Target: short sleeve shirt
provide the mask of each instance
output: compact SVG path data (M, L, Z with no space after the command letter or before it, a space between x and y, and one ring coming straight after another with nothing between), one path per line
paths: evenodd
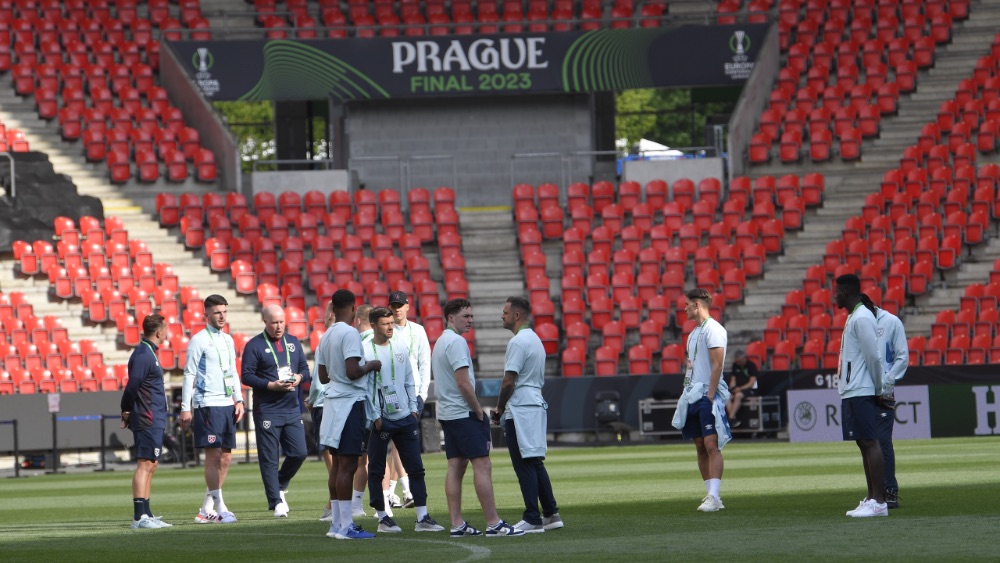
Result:
M723 326L710 317L704 324L694 329L689 336L687 344L687 357L693 368L691 384L703 383L709 386L712 369L709 350L721 347L724 353L723 362L727 345L727 331Z
M439 338L432 353L432 369L436 383L435 391L437 396L437 416L439 420L455 420L469 417L470 407L458 388L455 378L455 371L467 366L470 382L475 386L475 380L470 351L467 343L464 338L451 330L445 330Z
M538 336L531 328L526 327L519 330L507 344L504 372L514 372L518 374L513 392L507 406L513 407L544 404L541 391L544 384L545 360L546 356L543 344ZM504 411L504 419L513 418L509 408Z
M316 363L325 366L330 380L325 391L326 398L365 398L369 385L369 379L367 375L356 380L352 381L346 376L346 358L359 358L362 363L364 358L360 335L354 327L345 323L339 322L331 325L321 339L316 356Z

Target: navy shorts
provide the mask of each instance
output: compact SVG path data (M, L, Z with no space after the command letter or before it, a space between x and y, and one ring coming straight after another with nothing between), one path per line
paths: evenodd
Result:
M471 411L468 418L451 420L441 420L440 423L444 432L446 457L449 459L459 457L457 458L473 459L488 456L492 445L489 419L485 414L482 421L478 420Z
M159 459L162 449L164 430L163 428L152 427L133 431L137 459L145 459L155 461Z
M687 419L682 430L682 438L689 439L718 434L716 427L716 420L713 411L713 404L706 396L702 398L688 407Z
M321 444L320 439L320 433L322 421L323 407L316 407L311 409L312 428L312 432L314 440L317 445Z
M842 422L843 440L847 441L866 440L878 440L877 422L879 417L879 409L873 396L842 398Z
M360 456L366 452L365 404L364 401L357 401L353 405L346 421L340 437L339 448L327 447L333 456Z
M202 407L193 409L193 431L196 448L214 448L235 449L236 442L235 405L215 407Z

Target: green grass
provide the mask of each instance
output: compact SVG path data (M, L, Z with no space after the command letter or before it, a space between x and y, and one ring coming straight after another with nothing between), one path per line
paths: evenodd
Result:
M413 510L396 511L405 533L364 542L335 541L324 537L327 525L317 520L326 496L324 465L310 459L293 482L288 498L292 511L288 520L276 521L267 510L256 464L234 466L225 487L227 503L241 520L234 526L198 526L191 522L205 492L201 468L162 467L153 479L152 508L175 528L133 531L127 527L131 519L130 470L0 480L0 561L96 561L148 559L167 561L304 561L359 556L384 561L458 561L481 560L529 561L804 560L892 559L913 561L998 560L996 537L1000 516L997 491L1000 484L1000 438L899 441L896 446L903 507L887 518L853 519L844 515L864 494L864 479L858 449L852 444L733 443L725 449L726 465L722 494L727 509L708 515L694 511L704 494L691 444L568 449L553 450L547 462L566 528L533 536L505 539L470 538L453 540L446 535L412 533ZM512 522L520 519L520 494L505 451L494 452L494 485L501 516ZM431 514L444 525L448 520L443 490L445 460L442 454L426 455ZM465 483L465 516L474 526L484 526L468 474ZM369 517L362 522L371 531L375 521Z

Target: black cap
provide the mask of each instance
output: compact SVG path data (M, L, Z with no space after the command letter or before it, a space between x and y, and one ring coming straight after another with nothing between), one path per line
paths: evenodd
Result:
M408 298L405 292L400 291L396 291L389 294L389 303L392 304L396 303L403 304L408 304Z

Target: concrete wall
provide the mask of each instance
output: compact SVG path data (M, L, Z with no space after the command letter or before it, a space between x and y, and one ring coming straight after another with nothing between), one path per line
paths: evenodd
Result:
M18 419L19 447L21 451L52 449L52 416L48 411L48 395L44 394L0 396L0 419L7 420ZM119 415L122 392L106 392L61 394L59 417L75 416ZM100 446L100 420L87 421L57 422L57 443L60 448L70 449L79 448L96 448ZM132 431L119 429L120 420L110 419L105 422L107 445L132 444ZM10 425L0 425L0 453L13 451L13 437Z
M260 171L252 173L252 193L269 192L276 194L286 191L296 192L303 195L308 191L317 190L327 194L333 191L350 191L350 176L346 170L318 170L314 171Z
M776 25L772 25L767 34L756 61L751 75L745 84L735 110L728 124L728 137L729 177L732 178L745 173L747 166L747 149L763 109L768 103L771 90L777 78L781 61L778 30Z
M677 179L686 178L691 180L696 184L704 178L717 178L722 180L724 172L724 163L722 158L707 158L668 160L627 161L623 162L623 181L635 181L644 186L649 181L655 179L663 179L671 186Z
M589 151L593 148L591 114L587 95L550 96L428 100L351 103L347 108L346 137L351 168L368 188L394 187L400 180L400 167L404 166L404 190L419 186L430 188L455 183L458 206L511 205L511 158L513 154ZM514 182L562 182L561 157L516 159ZM584 180L590 173L590 159L575 159L574 178ZM419 159L420 155L452 155L454 159ZM399 157L399 160L368 161L372 157Z

